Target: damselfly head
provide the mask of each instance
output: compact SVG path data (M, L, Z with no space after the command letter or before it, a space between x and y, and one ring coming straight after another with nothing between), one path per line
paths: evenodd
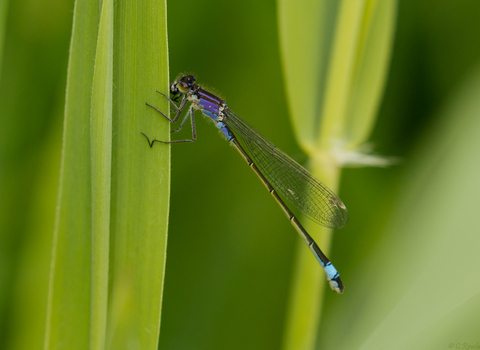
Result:
M185 94L189 92L192 88L194 85L196 81L196 79L193 75L187 74L178 79L172 83L171 82L170 90L172 94L177 94L181 93Z

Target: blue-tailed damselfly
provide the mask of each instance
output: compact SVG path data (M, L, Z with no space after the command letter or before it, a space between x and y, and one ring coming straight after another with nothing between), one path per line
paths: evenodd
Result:
M230 143L234 145L281 207L295 228L311 250L323 268L332 289L339 293L343 293L344 287L338 272L280 197L279 193L291 203L302 213L315 222L329 228L341 228L348 222L348 212L342 201L328 188L320 181L303 167L275 146L251 126L228 108L226 102L196 84L196 78L192 75L188 74L182 76L170 84L170 91L172 98L160 92L159 93L166 97L174 107L176 114L173 120L157 108L148 104L168 120L173 123L177 122L183 110L190 103L188 110L179 127L171 132L175 132L181 130L187 120L191 119L192 131L192 138L184 140L161 141L155 139L151 141L143 132L151 148L155 142L166 143L177 143L192 142L196 140L196 132L194 116L195 110L199 110L213 121Z

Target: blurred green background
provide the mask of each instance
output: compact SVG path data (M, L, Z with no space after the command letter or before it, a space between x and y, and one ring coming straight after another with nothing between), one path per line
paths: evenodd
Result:
M387 86L371 140L378 154L400 157L401 162L386 169L372 168L344 169L339 194L351 213L349 225L335 233L330 257L341 274L347 289L343 296L327 293L318 348L446 348L451 344L475 344L480 338L479 232L480 176L480 2L467 0L441 2L404 0L399 3L397 30ZM279 349L281 343L297 235L259 180L212 126L197 118L198 142L172 146L172 197L160 349ZM58 182L64 97L73 0L17 0L9 2L0 79L0 349L41 349L43 338L51 247ZM286 107L278 44L275 1L205 2L185 0L168 3L169 43L172 80L179 72L194 72L199 81L225 98L229 106L300 163L307 161L293 139ZM156 38L147 38L154 46Z

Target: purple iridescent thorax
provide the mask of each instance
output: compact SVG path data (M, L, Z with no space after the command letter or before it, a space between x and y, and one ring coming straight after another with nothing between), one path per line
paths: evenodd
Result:
M201 89L196 92L198 98L198 102L203 108L203 112L211 118L215 120L218 115L219 111L219 107L223 102L223 100L222 100L216 96L208 92Z

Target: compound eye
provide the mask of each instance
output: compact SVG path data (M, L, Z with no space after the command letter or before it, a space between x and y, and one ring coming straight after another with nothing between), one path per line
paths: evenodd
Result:
M181 81L177 86L178 90L183 93L187 93L190 90L191 84L187 83L189 82Z
M192 85L196 82L196 78L192 75L188 75L184 76L184 81L185 81Z

